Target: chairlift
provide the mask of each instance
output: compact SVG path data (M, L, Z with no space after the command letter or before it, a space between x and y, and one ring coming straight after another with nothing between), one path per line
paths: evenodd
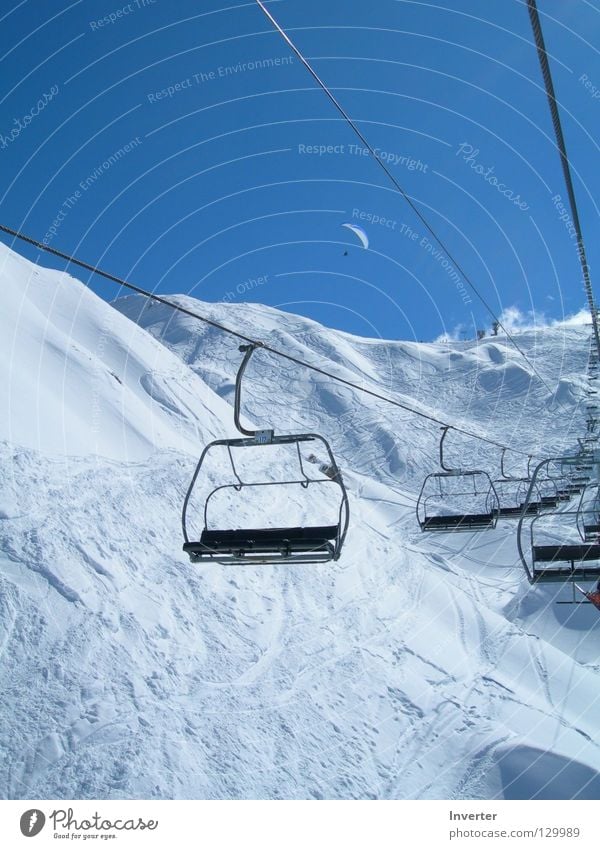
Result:
M540 490L534 500L526 505L526 497L528 486L528 480L516 481L499 479L494 481L494 485L498 493L500 501L499 517L507 519L518 519L524 511L529 515L535 515L547 506L549 502L554 505L554 498L543 497Z
M491 478L486 471L475 469L451 469L444 462L444 443L451 426L443 426L440 440L439 451L440 465L443 471L430 474L425 478L417 503L416 512L417 520L422 531L476 531L495 528L499 513L499 498Z
M600 495L598 487L598 482L593 482L588 484L582 492L577 511L577 525L582 542L596 542L600 541Z
M530 470L532 457L528 457L526 476L517 477L509 474L505 468L505 456L507 449L503 448L501 453L500 464L500 477L494 481L494 485L499 495L500 502L499 513L499 518L519 518L525 509L529 515L535 515L543 508L542 495L538 488L538 497L531 501L526 506L525 502L529 483L531 479L531 474Z
M234 424L244 438L217 439L204 448L184 500L182 522L184 540L183 549L194 563L203 562L230 563L234 564L321 563L339 559L348 528L349 506L346 488L328 441L317 433L277 435L270 428L253 431L244 428L240 421L241 384L244 371L258 343L240 346L244 356L236 377L234 412ZM336 520L328 524L307 524L303 526L270 527L265 521L265 512L277 513L281 508L281 497L296 490L307 490L307 506L314 504L309 494L316 487L336 488L338 495L331 511ZM298 472L292 479L270 480L264 475L256 479L241 479L235 457L251 448L268 453L273 446L290 446L297 463ZM204 504L201 534L194 533L190 507L190 500L201 478L201 472L208 456L219 451L229 459L234 482L218 485L209 492ZM231 515L227 526L211 521L211 507L219 494L224 494L242 508L254 507L257 519L252 527L238 527ZM327 473L320 477L307 471L300 448L316 450L319 444L326 454ZM268 486L274 493L267 509L259 504L258 492L265 493ZM236 505L234 516L240 515Z
M598 580L600 576L600 544L599 540L587 541L582 539L578 528L582 521L580 509L576 510L557 510L539 514L529 519L525 513L521 516L517 531L517 543L520 558L530 583ZM553 464L575 467L579 460L579 456L545 459L535 469L527 495L526 504L533 499L538 479L544 470L548 473L548 465Z
M553 481L558 502L568 502L576 495L581 495L589 479L589 466L585 467L581 464L579 457L570 456L566 458L552 459L542 462L546 469L544 479L548 481ZM554 469L550 470L550 464L554 465Z
M578 458L581 465L582 465L589 471L592 467L594 459L594 452L596 451L598 444L598 436L596 435L587 434L586 436L578 438L579 448Z

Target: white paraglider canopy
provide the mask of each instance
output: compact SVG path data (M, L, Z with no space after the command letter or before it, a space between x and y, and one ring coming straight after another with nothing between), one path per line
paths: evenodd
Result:
M363 228L357 225L350 223L343 223L342 226L352 231L359 239L365 249L369 248L369 240L367 234Z

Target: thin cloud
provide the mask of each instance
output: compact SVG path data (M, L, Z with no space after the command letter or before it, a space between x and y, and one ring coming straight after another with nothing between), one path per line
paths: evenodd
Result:
M534 332L550 329L582 327L592 324L588 309L583 307L577 312L559 319L547 317L543 311L521 311L516 305L503 310L499 317L504 328L511 334ZM464 325L458 325L453 330L445 332L436 338L434 342L441 343L451 341L464 341L466 336L470 339L474 339L474 332L472 328L468 328ZM491 336L491 327L485 327L485 334L486 338ZM503 335L501 329L498 335Z

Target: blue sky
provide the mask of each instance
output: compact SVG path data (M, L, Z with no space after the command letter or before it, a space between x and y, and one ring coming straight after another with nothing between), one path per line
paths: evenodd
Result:
M205 300L256 301L294 311L353 333L397 339L430 339L460 327L468 337L492 321L476 296L458 285L458 275L325 97L253 3L144 0L47 4L26 0L2 11L0 45L3 92L0 104L0 221L159 293L185 292ZM566 196L525 2L518 0L457 0L432 3L404 0L320 0L276 0L268 5L374 146L386 156L389 168L440 234L495 312L511 307L555 318L578 311L585 301L574 244L555 195ZM600 261L597 233L600 174L597 163L600 98L599 12L589 0L538 0L576 186L593 278ZM342 223L361 223L371 240L367 251ZM93 279L94 290L112 300L116 290ZM37 260L38 253L16 244L16 249ZM47 255L39 261L58 267Z

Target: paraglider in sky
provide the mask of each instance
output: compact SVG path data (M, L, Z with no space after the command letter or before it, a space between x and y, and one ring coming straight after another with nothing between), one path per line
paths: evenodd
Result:
M343 223L342 226L352 231L358 238L366 250L369 246L369 240L367 235L363 228L357 225L349 223Z

